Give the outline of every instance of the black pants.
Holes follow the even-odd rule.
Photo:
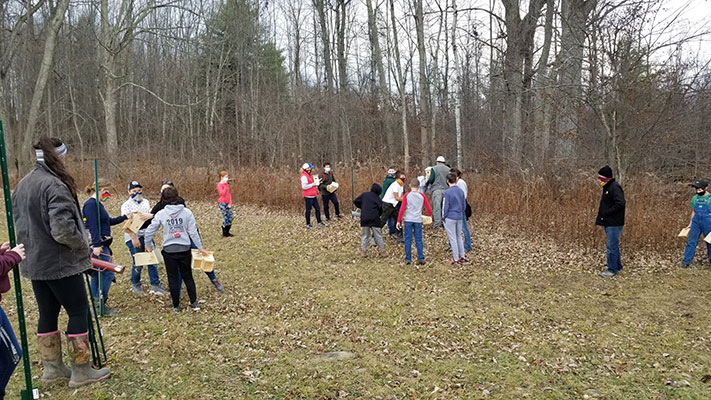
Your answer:
[[[340,216],[340,212],[339,203],[336,193],[330,193],[328,194],[323,194],[322,197],[323,206],[324,210],[324,214],[327,220],[330,220],[329,200],[334,206],[336,216]]]
[[[318,223],[321,223],[320,207],[317,197],[305,197],[305,216],[307,225],[311,225],[311,207],[315,208],[315,212],[316,218]]]
[[[196,288],[192,273],[191,264],[192,257],[190,251],[171,253],[162,250],[161,252],[165,260],[166,270],[173,307],[179,307],[180,299],[180,277],[185,284],[191,304],[197,301]]]
[[[83,274],[71,276],[55,280],[42,281],[33,280],[32,285],[36,300],[38,304],[39,317],[37,333],[50,333],[58,330],[58,315],[62,306],[69,316],[66,334],[80,334],[88,332],[88,315],[89,307]]]
[[[392,217],[396,219],[398,215],[399,211],[399,203],[397,207],[392,205],[391,203],[383,202],[383,211],[381,215],[381,226],[383,226],[387,223],[388,219]]]

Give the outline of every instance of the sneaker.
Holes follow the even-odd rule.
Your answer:
[[[365,250],[361,249],[360,252],[362,258],[366,258],[367,256],[367,250]]]
[[[200,308],[198,304],[198,303],[197,299],[195,302],[189,304],[189,306],[193,311],[197,311],[201,309]]]
[[[342,219],[342,215],[341,214],[337,214],[339,215],[336,215],[337,220],[338,219]]]
[[[404,263],[406,265],[411,265],[412,263],[413,262],[409,260],[405,260]]]
[[[331,222],[330,216],[329,218],[326,218],[326,222]]]
[[[143,295],[145,293],[143,289],[141,284],[136,285],[132,284],[131,289],[131,291],[137,294]]]
[[[460,261],[458,260],[451,260],[450,263],[452,265],[460,264]]]
[[[115,309],[105,304],[104,305],[104,316],[115,316],[119,314],[119,312]]]
[[[467,258],[465,257],[461,257],[463,258],[460,258],[459,262],[463,264],[465,263],[469,263],[471,261]]]
[[[425,260],[417,260],[416,264],[419,265],[425,265]]]
[[[322,227],[326,226],[323,222],[319,222],[317,225],[317,226]]]
[[[306,224],[306,228],[309,229],[313,228],[312,227],[312,225],[310,224]]]
[[[222,292],[224,289],[223,285],[216,279],[211,281],[212,283],[215,287],[218,292]]]
[[[171,307],[170,309],[175,313],[180,313],[181,311],[180,307]]]
[[[687,264],[682,262],[680,266],[682,268],[686,269],[690,268],[690,264]]]
[[[150,288],[149,292],[150,294],[161,295],[167,295],[170,293],[169,292],[165,290],[162,286],[158,285],[151,285]]]
[[[599,274],[601,277],[608,278],[615,276],[617,274],[614,272],[609,270],[605,270]]]

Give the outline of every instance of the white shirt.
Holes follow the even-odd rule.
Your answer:
[[[399,201],[395,198],[394,193],[397,193],[401,198],[403,193],[403,187],[396,181],[391,184],[388,188],[383,198],[383,202],[389,203],[393,205],[393,206],[397,206]]]
[[[121,209],[121,215],[128,215],[133,212],[136,211],[147,213],[151,212],[150,202],[145,198],[139,203],[135,201],[131,197],[127,201],[122,204]],[[136,235],[139,238],[145,235],[145,229],[138,231]],[[131,237],[126,233],[124,233],[125,242],[131,241]]]
[[[467,199],[468,193],[468,188],[467,184],[464,180],[460,178],[455,185],[461,188],[464,193],[465,200]]]

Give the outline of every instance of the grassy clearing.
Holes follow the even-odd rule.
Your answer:
[[[113,377],[107,382],[72,391],[62,384],[45,385],[37,383],[46,398],[84,399],[378,398],[383,399],[425,398],[558,399],[584,398],[627,399],[711,399],[711,388],[704,377],[711,374],[709,271],[704,269],[676,270],[681,250],[672,255],[634,254],[623,247],[624,270],[620,277],[604,281],[595,274],[603,267],[603,250],[588,252],[561,246],[542,238],[533,238],[486,218],[473,224],[475,247],[470,266],[448,266],[444,233],[425,231],[426,267],[403,266],[401,246],[386,241],[389,258],[359,258],[359,227],[355,220],[343,220],[320,229],[305,231],[301,215],[250,207],[237,207],[236,239],[219,239],[219,213],[213,204],[193,204],[207,247],[218,252],[218,276],[227,289],[217,294],[206,277],[195,274],[199,296],[204,302],[199,313],[171,314],[167,298],[133,295],[127,272],[111,290],[112,302],[122,315],[102,320]],[[36,308],[28,280],[24,283],[29,332],[36,328]],[[319,361],[317,354],[341,350],[356,353],[353,359],[335,362]],[[23,383],[20,367],[11,380],[8,394],[16,394]],[[16,315],[11,293],[4,295],[3,306],[14,323]],[[128,265],[128,253],[121,242],[114,245],[117,260]],[[32,374],[38,379],[41,370],[31,337]],[[667,383],[684,380],[691,384],[680,388]]]

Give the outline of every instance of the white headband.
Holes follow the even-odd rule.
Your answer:
[[[66,146],[63,142],[62,144],[54,149],[56,153],[59,158],[63,158],[67,153],[68,151]],[[38,161],[44,161],[44,155],[43,150],[39,149],[35,149],[37,160]]]

